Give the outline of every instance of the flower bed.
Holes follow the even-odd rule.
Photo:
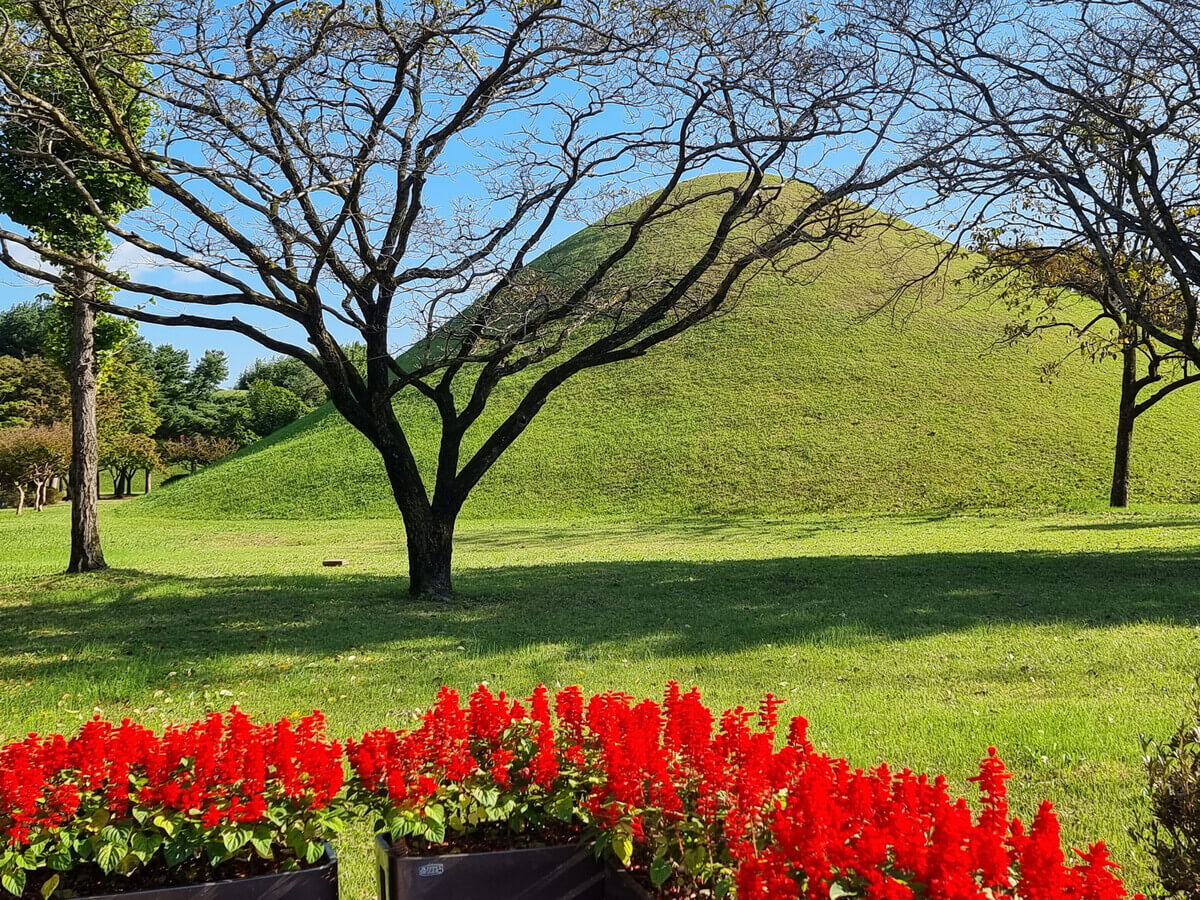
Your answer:
[[[330,862],[326,839],[339,829],[345,810],[340,800],[344,774],[342,746],[324,735],[324,720],[318,712],[293,725],[286,719],[260,726],[236,709],[184,726],[172,726],[160,734],[126,720],[117,725],[97,718],[85,723],[75,737],[33,735],[0,749],[0,887],[9,894],[48,897],[60,892],[87,895],[262,875]]]
[[[376,729],[342,746],[328,738],[319,712],[296,723],[255,724],[237,709],[157,734],[132,722],[89,721],[73,738],[32,736],[0,748],[0,885],[8,894],[49,897],[63,890],[85,895],[287,871],[323,863],[327,840],[352,816],[370,816],[385,837],[379,858],[387,898],[446,896],[427,875],[478,885],[483,897],[523,869],[552,896],[736,897],[747,900],[868,898],[872,900],[1122,900],[1127,894],[1102,843],[1065,855],[1054,810],[1043,803],[1028,826],[1010,814],[1005,796],[1009,774],[993,749],[975,774],[979,812],[950,794],[946,780],[881,765],[866,772],[814,748],[798,716],[777,739],[779,700],[768,695],[756,711],[739,707],[714,716],[697,692],[671,683],[662,702],[611,691],[588,697],[572,686],[552,694],[543,686],[520,702],[480,686],[465,701],[449,687],[411,729]],[[588,846],[626,870],[604,877]],[[564,876],[575,885],[569,890],[547,880]],[[562,852],[522,852],[539,846],[562,847]]]
[[[464,705],[456,692],[445,687],[414,729],[380,729],[348,744],[351,796],[378,815],[380,826],[414,853],[436,852],[492,833],[497,849],[516,835],[554,842],[565,834],[594,835],[598,848],[632,870],[643,885],[662,896],[693,897],[707,890],[719,897],[735,893],[743,900],[860,896],[879,900],[997,898],[1118,900],[1127,894],[1102,843],[1068,860],[1061,849],[1057,816],[1046,802],[1028,828],[1008,811],[1005,786],[1010,775],[992,749],[975,776],[982,811],[974,817],[965,799],[951,797],[945,779],[882,766],[865,772],[813,748],[804,718],[792,718],[782,747],[775,739],[780,701],[768,694],[756,712],[739,707],[714,717],[696,689],[685,692],[672,682],[662,703],[612,691],[586,699],[577,687],[564,688],[552,698],[542,686],[524,703],[479,687]]]

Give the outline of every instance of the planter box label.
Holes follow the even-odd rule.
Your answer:
[[[422,877],[430,877],[443,875],[445,868],[442,863],[429,863],[421,866],[418,870],[418,875]]]

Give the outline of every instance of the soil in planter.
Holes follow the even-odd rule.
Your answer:
[[[709,888],[699,889],[684,886],[672,880],[660,887],[654,887],[647,868],[629,868],[625,870],[654,900],[703,900],[714,897],[713,891]]]
[[[215,869],[201,860],[192,864],[171,868],[161,862],[140,868],[128,876],[104,873],[97,865],[91,864],[65,872],[30,872],[26,888],[21,900],[42,900],[41,888],[55,873],[61,877],[52,900],[68,900],[73,897],[84,897],[246,878],[278,873],[283,865],[296,860],[291,851],[284,851],[274,860],[266,860],[254,853],[245,859],[231,859]],[[314,866],[324,865],[328,860],[323,856]],[[298,868],[310,868],[310,865],[301,863]]]
[[[566,845],[580,842],[585,836],[583,830],[564,823],[557,823],[535,831],[513,832],[503,822],[478,827],[463,835],[453,835],[445,844],[436,844],[417,838],[403,838],[393,843],[391,852],[399,857],[447,855]]]
[[[653,900],[710,900],[715,896],[712,888],[683,884],[673,878],[660,887],[655,887],[649,873],[650,856],[639,851],[629,867],[623,869]]]

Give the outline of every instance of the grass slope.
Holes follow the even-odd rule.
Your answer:
[[[1008,313],[958,290],[897,326],[883,317],[861,321],[894,287],[904,239],[892,234],[837,248],[808,271],[804,284],[768,273],[756,280],[732,311],[635,360],[584,373],[562,388],[468,500],[465,518],[554,518],[613,514],[641,517],[1078,504],[1107,498],[1118,369],[1073,359],[1051,384],[1039,380],[1040,364],[1065,354],[1068,346],[1058,335],[1021,348],[993,349]],[[201,518],[392,516],[394,507],[376,451],[332,410],[325,408],[201,476],[172,485],[146,501],[144,512]],[[1139,421],[1133,471],[1133,497],[1143,500],[1190,501],[1197,496],[1191,423],[1200,411],[1200,391],[1178,393]],[[693,211],[686,229],[658,232],[634,266],[689,258],[705,231],[702,211]],[[612,232],[587,228],[542,258],[540,265],[553,271],[592,257],[612,239]],[[437,426],[426,400],[411,396],[398,404],[419,458],[432,460]],[[476,427],[475,443],[516,394],[499,391],[495,413]],[[909,258],[901,267],[912,272],[922,260]]]
[[[1150,872],[1125,831],[1144,806],[1137,732],[1164,734],[1182,710],[1200,648],[1200,510],[1150,507],[1124,514],[811,516],[774,521],[675,521],[646,526],[600,521],[463,523],[458,546],[460,602],[449,608],[407,601],[402,551],[387,520],[231,522],[112,516],[112,504],[103,504],[105,548],[112,572],[63,577],[70,511],[64,506],[21,517],[0,510],[0,738],[53,727],[75,727],[95,710],[162,724],[237,702],[253,713],[276,715],[323,707],[339,736],[409,719],[443,682],[465,689],[480,681],[525,696],[538,681],[657,694],[669,677],[701,686],[717,706],[753,701],[768,689],[788,698],[787,712],[809,716],[815,741],[865,767],[880,760],[946,772],[959,790],[990,743],[1016,771],[1014,807],[1025,817],[1044,796],[1060,807],[1071,844],[1106,838],[1137,888],[1146,888]],[[365,833],[344,846],[345,898],[368,900],[376,891]],[[321,569],[330,554],[348,559],[344,569]]]

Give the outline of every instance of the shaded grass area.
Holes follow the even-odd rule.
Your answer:
[[[1148,508],[1128,514],[860,517],[628,523],[467,523],[458,552],[460,601],[451,608],[408,602],[396,521],[187,523],[124,515],[115,523],[107,506],[109,573],[71,578],[58,575],[67,523],[65,507],[20,518],[0,513],[0,733],[12,736],[33,728],[72,727],[95,710],[161,723],[232,703],[271,716],[322,707],[339,735],[409,718],[443,682],[466,688],[481,680],[522,695],[540,681],[656,694],[668,677],[702,686],[715,706],[753,702],[767,689],[789,698],[786,710],[808,716],[816,742],[864,767],[880,760],[947,772],[959,789],[991,743],[1016,771],[1015,803],[1026,814],[1043,795],[1060,806],[1071,842],[1100,837],[1110,841],[1138,887],[1150,876],[1124,832],[1142,805],[1137,732],[1165,730],[1179,713],[1200,656],[1200,512],[1187,507]],[[345,850],[349,896],[368,897],[372,889],[365,845],[361,855]],[[321,569],[325,556],[346,557],[345,569]]]

